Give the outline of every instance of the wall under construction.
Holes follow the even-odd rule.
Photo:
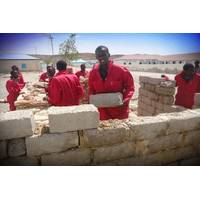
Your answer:
[[[34,110],[21,110],[10,112],[0,114],[0,165],[200,165],[200,109],[190,110],[179,112],[160,114],[156,116],[144,117],[134,116],[126,120],[117,120],[99,121],[99,114],[96,107],[92,105],[80,105],[82,106],[62,107],[51,107],[47,110],[37,112]],[[46,126],[45,131],[38,132],[38,127],[43,121]]]

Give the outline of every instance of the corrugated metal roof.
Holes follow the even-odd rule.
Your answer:
[[[0,54],[0,60],[39,60],[39,58],[38,58],[24,54]]]

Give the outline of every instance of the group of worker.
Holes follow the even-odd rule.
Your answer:
[[[98,108],[100,116],[100,120],[117,119],[126,119],[129,115],[129,104],[135,90],[133,77],[128,69],[122,66],[115,64],[110,58],[110,54],[108,48],[105,46],[100,46],[96,48],[95,52],[98,63],[94,65],[90,72],[87,71],[85,64],[81,64],[81,70],[74,74],[72,68],[67,66],[66,62],[61,60],[56,63],[57,74],[54,66],[47,66],[47,71],[41,75],[39,80],[42,81],[48,82],[48,88],[46,88],[48,95],[46,99],[50,105],[57,106],[68,106],[79,105],[81,99],[84,94],[84,90],[80,82],[80,77],[87,77],[89,89],[87,96],[104,93],[111,93],[120,92],[123,96],[123,105],[116,107],[102,108]],[[200,92],[200,74],[199,61],[195,61],[195,65],[188,63],[183,66],[183,71],[175,76],[176,84],[178,88],[176,96],[175,105],[183,106],[191,109],[194,103],[194,99],[195,93]],[[17,67],[13,65],[10,80],[7,81],[6,86],[9,94],[6,100],[9,102],[11,111],[16,109],[14,103],[25,84],[22,76]],[[170,78],[163,74],[162,77],[166,82]]]

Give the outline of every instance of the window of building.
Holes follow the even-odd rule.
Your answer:
[[[176,64],[176,61],[173,61],[173,64]]]
[[[126,65],[126,62],[125,62],[122,64]]]
[[[131,65],[131,62],[129,62],[129,65]]]
[[[179,64],[182,64],[182,61],[179,61]]]
[[[27,68],[27,66],[24,62],[22,65],[21,63],[21,68],[22,70],[26,70]]]
[[[140,64],[142,64],[141,60],[139,63]]]

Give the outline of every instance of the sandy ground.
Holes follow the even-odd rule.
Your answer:
[[[136,99],[138,96],[139,80],[139,76],[147,76],[156,78],[160,78],[161,74],[160,73],[142,72],[135,71],[131,71],[132,74],[134,79],[135,87],[135,92],[133,98],[134,99]],[[9,79],[10,75],[8,74],[0,74],[0,84],[1,88],[0,93],[0,98],[6,98],[7,94],[8,94],[6,88],[6,81]],[[39,78],[40,72],[23,72],[23,74],[25,81],[34,82],[39,80]],[[0,104],[0,112],[4,112],[8,111],[8,104]],[[174,79],[175,74],[166,74],[171,78],[169,79]],[[77,70],[76,68],[75,71]]]

